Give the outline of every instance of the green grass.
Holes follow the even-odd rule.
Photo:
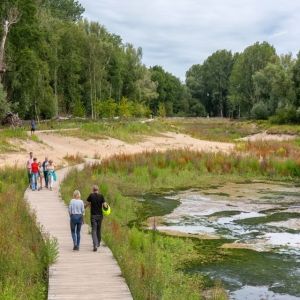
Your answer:
[[[262,129],[267,130],[268,133],[273,134],[283,134],[300,135],[300,123],[299,125],[295,124],[281,125],[277,125],[273,124],[269,121],[257,121],[257,123]]]
[[[264,224],[272,222],[288,221],[287,220],[300,217],[300,213],[292,212],[277,212],[266,216],[260,217],[251,218],[240,220],[236,220],[235,222],[239,224],[250,225]]]
[[[23,140],[21,141],[31,140],[35,142],[40,143],[41,142],[36,135],[28,136],[26,130],[23,128],[17,128],[13,129],[9,128],[2,128],[4,129],[0,129],[0,153],[14,152],[18,152],[23,150],[20,146],[17,140]],[[12,140],[16,140],[13,144]]]
[[[46,237],[43,238],[36,224],[34,215],[31,214],[27,205],[23,198],[24,191],[27,186],[27,177],[25,172],[11,168],[0,170],[0,237],[0,299],[6,300],[33,299],[46,299],[47,295],[47,283],[48,285],[47,271],[48,265],[54,261],[57,254],[55,242]]]
[[[190,135],[195,138],[206,140],[214,141],[227,142],[233,142],[237,139],[253,134],[260,132],[260,126],[254,122],[250,121],[241,121],[218,118],[212,118],[208,119],[204,118],[189,118],[171,119],[167,119],[167,121],[174,129],[180,132]]]
[[[143,123],[140,121],[133,120],[131,121],[113,121],[85,122],[77,125],[77,130],[64,131],[60,131],[60,134],[70,136],[72,136],[87,140],[88,139],[104,139],[108,137],[114,138],[130,143],[135,143],[143,140],[144,136],[157,136],[171,129],[167,124],[161,121],[156,121]]]

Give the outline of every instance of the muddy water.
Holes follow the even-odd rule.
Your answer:
[[[255,182],[242,184],[230,183],[223,186],[209,188],[204,190],[190,190],[163,197],[155,198],[157,211],[160,203],[164,203],[164,213],[173,206],[173,211],[163,217],[163,223],[158,226],[158,230],[179,232],[190,234],[208,235],[215,238],[226,239],[222,246],[228,250],[226,257],[216,263],[194,265],[189,271],[205,274],[211,278],[221,280],[229,291],[231,299],[280,299],[300,299],[300,187],[295,185]],[[151,197],[146,200],[151,203]]]

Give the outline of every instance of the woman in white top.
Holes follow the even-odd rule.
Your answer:
[[[49,160],[49,162],[46,168],[48,172],[47,171],[48,177],[48,185],[51,191],[53,189],[53,185],[55,180],[55,168],[54,164],[52,160]]]
[[[82,200],[80,199],[81,195],[79,191],[75,190],[73,194],[73,198],[70,202],[69,207],[70,223],[71,233],[74,245],[73,250],[77,250],[78,252],[80,245],[80,236],[81,226],[83,222],[84,211],[84,204]]]

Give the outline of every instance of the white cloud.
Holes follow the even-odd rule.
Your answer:
[[[228,49],[234,52],[241,51],[249,45],[257,41],[267,41],[273,44],[280,53],[292,52],[296,54],[300,49],[300,1],[296,0],[168,0],[80,0],[86,10],[85,17],[97,21],[106,26],[108,30],[121,36],[125,42],[129,42],[143,48],[144,63],[149,66],[158,64],[183,79],[186,71],[193,64],[203,62],[210,54],[219,49]]]

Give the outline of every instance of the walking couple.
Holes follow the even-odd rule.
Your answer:
[[[103,217],[103,211],[111,210],[110,209],[103,196],[99,191],[99,187],[95,184],[92,189],[92,193],[88,197],[85,204],[81,199],[81,195],[79,191],[75,190],[73,194],[73,198],[70,202],[69,207],[70,223],[71,233],[74,245],[73,250],[79,250],[80,244],[80,235],[81,227],[84,221],[85,208],[89,206],[90,208],[91,222],[92,232],[93,250],[95,253],[100,245],[101,239],[101,228]]]

